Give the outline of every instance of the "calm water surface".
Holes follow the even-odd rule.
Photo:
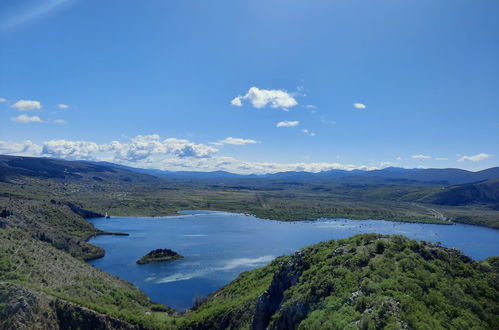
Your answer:
[[[265,220],[251,216],[221,212],[201,211],[183,211],[181,216],[148,218],[134,217],[114,217],[110,219],[100,218],[89,220],[98,228],[105,231],[126,232],[131,236],[98,236],[89,242],[98,245],[106,250],[105,257],[89,262],[98,268],[132,282],[139,287],[155,301],[183,311],[191,306],[195,297],[208,295],[234,279],[241,272],[265,265],[278,256],[291,253],[305,246],[326,240],[343,238],[362,233],[402,234],[416,240],[439,241],[445,246],[459,249],[472,258],[480,260],[490,256],[499,256],[499,230],[461,224],[446,225],[419,224],[370,220],[364,221],[341,219],[327,219],[299,222],[285,222]],[[138,265],[134,261],[156,248],[169,248],[183,255],[184,259],[165,263]]]

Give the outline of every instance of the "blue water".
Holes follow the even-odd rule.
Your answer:
[[[110,219],[100,218],[89,220],[98,228],[105,231],[126,232],[131,236],[98,236],[89,242],[98,245],[106,250],[105,257],[89,262],[94,266],[131,282],[138,286],[156,302],[162,303],[178,310],[184,310],[192,306],[195,297],[206,296],[236,278],[241,272],[265,265],[278,256],[291,253],[305,246],[326,240],[343,238],[362,233],[402,234],[414,239],[430,241],[440,241],[445,246],[459,249],[469,256],[477,260],[499,254],[499,230],[461,224],[447,225],[420,224],[371,220],[364,221],[341,219],[327,219],[299,222],[285,222],[265,220],[251,216],[221,212],[199,211],[184,211],[181,216],[168,217],[140,218],[114,217]],[[158,248],[169,248],[183,255],[185,259],[164,263],[137,265],[135,261],[152,250]]]

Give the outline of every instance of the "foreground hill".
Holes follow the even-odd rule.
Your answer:
[[[31,237],[28,233],[15,229],[0,229],[0,329],[124,329],[135,328],[132,323],[154,328],[157,321],[161,327],[168,317],[166,307],[152,304],[147,296],[132,284],[97,269],[46,243]]]
[[[416,242],[401,236],[385,236],[374,234],[358,235],[347,239],[325,242],[308,247],[292,255],[280,257],[266,267],[242,273],[238,278],[184,314],[176,314],[168,307],[152,304],[146,296],[131,284],[103,272],[65,253],[18,230],[0,229],[0,329],[208,329],[383,329],[495,329],[499,321],[499,258],[495,257],[477,263],[458,251],[423,242]]]
[[[491,258],[481,263],[475,262],[457,250],[449,249],[423,242],[417,242],[401,236],[383,236],[375,234],[367,234],[336,241],[330,241],[311,246],[293,255],[278,258],[268,266],[241,274],[236,280],[212,295],[191,314],[186,315],[187,322],[184,326],[198,328],[311,329],[495,329],[499,323],[499,305],[498,258]]]

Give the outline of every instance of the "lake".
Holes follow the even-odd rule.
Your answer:
[[[107,250],[105,257],[88,262],[102,270],[129,281],[143,290],[152,300],[172,307],[180,311],[191,307],[195,298],[208,295],[236,278],[241,272],[266,265],[277,256],[293,253],[303,247],[322,241],[343,238],[362,233],[401,234],[413,239],[440,242],[443,246],[461,249],[466,255],[478,260],[499,255],[499,230],[462,224],[444,225],[409,223],[374,220],[322,219],[312,221],[288,222],[265,220],[242,214],[208,211],[182,211],[180,216],[160,217],[129,217],[97,218],[88,220],[98,228],[105,231],[129,233],[129,236],[97,236],[89,241]],[[139,265],[135,261],[152,250],[158,248],[169,248],[183,255],[184,259],[162,263]]]

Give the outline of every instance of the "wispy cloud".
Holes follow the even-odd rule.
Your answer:
[[[0,97],[0,103],[3,103],[7,101],[7,99],[3,98]]]
[[[243,96],[240,95],[231,100],[231,105],[240,107],[243,106],[243,101],[247,100],[256,108],[263,108],[268,105],[272,108],[279,108],[286,109],[297,105],[298,103],[294,97],[289,93],[284,90],[274,90],[260,89],[256,87],[251,87],[245,95]]]
[[[324,116],[321,116],[320,119],[321,122],[325,124],[335,125],[336,123],[335,121],[329,120]]]
[[[469,161],[473,162],[477,162],[485,160],[493,156],[490,154],[485,153],[481,153],[479,154],[474,155],[470,156],[467,156],[465,155],[458,159],[458,162]]]
[[[54,120],[55,123],[60,124],[64,124],[67,122],[65,120],[61,119],[58,119]]]
[[[29,116],[25,114],[23,114],[16,117],[13,117],[11,120],[15,122],[22,123],[41,123],[44,121],[38,116]]]
[[[225,144],[234,145],[238,145],[253,144],[257,143],[257,141],[252,139],[237,138],[231,137],[226,137],[228,138],[211,143],[214,145],[220,146]]]
[[[18,101],[12,105],[12,108],[14,108],[19,111],[30,111],[34,110],[41,109],[41,104],[39,101],[31,100],[20,100]]]
[[[59,104],[56,106],[60,109],[68,109],[69,107],[69,105],[65,104]]]
[[[302,129],[302,132],[307,135],[311,136],[315,136],[315,133],[312,132],[307,129]]]
[[[353,103],[353,107],[357,109],[365,109],[367,106],[365,104],[361,103]]]
[[[43,15],[48,13],[63,4],[70,0],[47,0],[45,1],[39,1],[35,2],[31,1],[31,4],[20,6],[9,12],[8,11],[1,17],[0,30],[6,30],[14,27],[28,22]]]
[[[444,161],[448,160],[448,158],[442,157],[437,157],[434,159],[440,161]]]
[[[276,124],[276,127],[294,127],[299,125],[299,121],[281,121]]]
[[[410,156],[414,159],[430,159],[433,157],[426,155],[420,154],[417,154]]]

